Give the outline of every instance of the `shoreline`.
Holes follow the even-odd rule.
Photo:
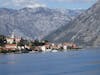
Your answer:
[[[78,49],[73,49],[61,50],[56,50],[44,51],[33,51],[21,52],[22,51],[14,52],[4,52],[6,53],[1,52],[0,54],[27,54],[40,53],[46,53],[51,52],[52,53],[61,52],[74,51],[79,51],[83,49],[81,48],[76,48]]]

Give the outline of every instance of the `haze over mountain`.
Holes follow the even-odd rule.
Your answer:
[[[28,7],[21,9],[18,10],[5,8],[0,8],[0,34],[9,35],[13,32],[15,32],[16,35],[21,36],[25,38],[29,38],[36,39],[36,38],[40,39],[47,35],[51,32],[57,29],[62,26],[66,25],[67,24],[73,19],[77,16],[82,12],[84,11],[80,10],[76,10],[62,9],[64,10],[58,9],[50,9],[45,7],[31,8],[26,8]]]
[[[95,46],[100,46],[100,0],[98,0],[93,6],[86,11],[80,15],[75,19],[68,24],[67,24],[64,26],[58,29],[50,34],[46,37],[44,38],[49,40],[50,40],[50,41],[58,43],[56,42],[62,42],[69,41],[77,43],[78,45],[87,46],[92,46],[97,47]]]

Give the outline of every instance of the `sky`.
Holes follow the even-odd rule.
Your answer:
[[[38,7],[42,7],[55,8],[70,9],[87,9],[93,5],[96,1],[97,0],[0,0],[0,8],[7,8],[20,9],[26,7],[34,8]]]

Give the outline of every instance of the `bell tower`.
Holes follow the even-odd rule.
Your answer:
[[[15,33],[13,32],[12,31],[11,38],[15,38]]]

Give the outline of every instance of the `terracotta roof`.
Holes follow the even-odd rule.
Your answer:
[[[6,44],[6,46],[16,46],[16,44]]]
[[[8,39],[15,39],[13,38],[5,38]]]
[[[19,38],[5,38],[8,39],[21,39]]]

